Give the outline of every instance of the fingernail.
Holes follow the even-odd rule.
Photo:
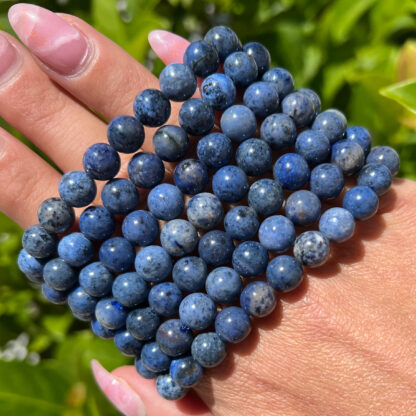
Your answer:
[[[16,33],[23,42],[31,51],[35,55],[46,65],[53,70],[63,75],[71,75],[77,72],[80,68],[87,55],[88,47],[87,41],[79,31],[64,20],[54,13],[48,10],[32,4],[19,3],[13,6],[9,9],[8,15],[10,23]]]
[[[163,30],[154,30],[148,34],[148,38],[150,45],[153,50],[165,64],[176,63],[182,63],[184,53],[190,42],[179,36],[167,31]]]
[[[13,67],[14,63],[16,63],[17,59],[17,53],[15,49],[4,36],[0,35],[0,77],[1,77],[10,71],[8,70]]]
[[[92,360],[91,365],[93,374],[97,383],[106,396],[121,413],[126,416],[145,416],[146,412],[144,404],[139,395],[133,390],[130,387],[125,381],[113,375],[103,368],[99,362],[95,360]]]

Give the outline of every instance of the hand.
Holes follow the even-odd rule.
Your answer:
[[[395,180],[393,189],[381,198],[380,213],[367,222],[357,224],[356,237],[345,243],[333,246],[331,259],[324,267],[307,271],[307,277],[295,292],[279,296],[279,304],[273,314],[255,322],[251,335],[241,344],[229,346],[227,360],[217,368],[207,371],[207,376],[193,393],[178,402],[168,402],[158,397],[152,381],[142,379],[132,366],[118,368],[110,374],[94,361],[93,368],[97,381],[112,402],[126,415],[242,415],[380,415],[409,415],[416,412],[416,313],[414,272],[416,224],[416,183],[406,180]],[[132,100],[140,89],[158,87],[157,79],[119,47],[78,18],[66,15],[56,15],[35,6],[17,5],[12,8],[9,17],[15,30],[30,52],[12,37],[2,32],[0,38],[0,115],[28,138],[64,171],[81,168],[82,154],[87,147],[105,138],[106,124],[87,108],[109,119],[121,114],[132,114]],[[36,208],[46,198],[57,195],[59,173],[13,136],[2,130],[0,134],[0,209],[24,228],[36,222]],[[155,31],[149,37],[152,47],[165,63],[180,62],[188,42],[168,32]],[[151,150],[152,130],[148,129],[144,149]],[[170,123],[176,123],[178,105],[174,105]],[[129,157],[124,157],[122,175]]]

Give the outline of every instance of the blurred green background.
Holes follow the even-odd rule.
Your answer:
[[[323,108],[335,107],[345,112],[351,124],[361,124],[370,129],[376,144],[390,144],[398,150],[402,158],[401,176],[416,179],[416,56],[416,0],[258,0],[55,0],[34,2],[55,11],[70,13],[81,17],[115,41],[157,74],[163,66],[149,49],[147,35],[150,30],[160,28],[170,30],[192,40],[199,39],[212,25],[230,24],[243,41],[258,40],[270,49],[274,65],[284,66],[293,73],[298,87],[312,87],[322,96]],[[108,370],[130,362],[119,354],[111,342],[94,338],[87,326],[74,320],[65,307],[48,305],[17,269],[16,257],[20,247],[21,229],[0,213],[0,414],[59,415],[116,415],[97,389],[90,374],[89,363],[92,358],[98,358]],[[7,20],[7,10],[15,2],[2,0],[0,4],[0,29],[12,32]],[[0,123],[23,140],[20,136],[0,119]]]

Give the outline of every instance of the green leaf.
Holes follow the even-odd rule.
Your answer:
[[[416,80],[413,79],[391,85],[380,90],[380,94],[397,102],[407,109],[416,114]]]
[[[92,0],[92,16],[94,27],[112,40],[120,45],[124,45],[126,41],[126,36],[124,24],[121,19],[116,6],[116,0]]]

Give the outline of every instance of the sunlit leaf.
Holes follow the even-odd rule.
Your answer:
[[[403,106],[410,111],[416,113],[416,80],[414,79],[394,84],[387,87],[381,89],[380,92],[383,96],[387,97],[397,102]]]

